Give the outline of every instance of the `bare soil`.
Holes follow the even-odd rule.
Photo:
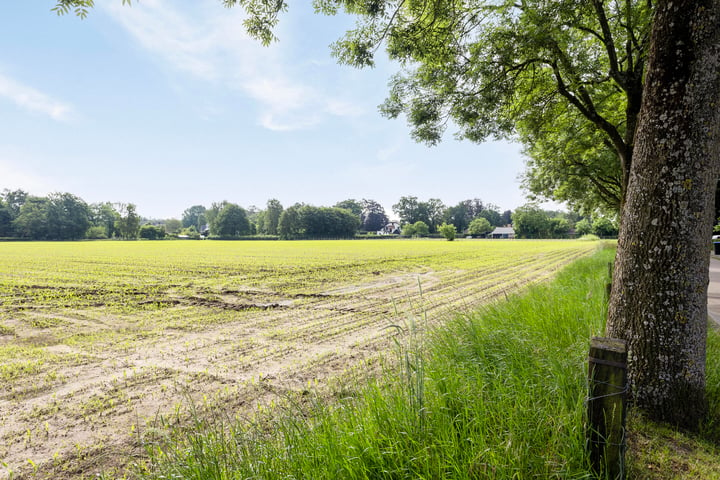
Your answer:
[[[471,272],[428,272],[398,275],[374,275],[362,284],[329,288],[311,295],[283,295],[249,288],[185,295],[171,289],[143,297],[144,307],[153,309],[140,320],[115,311],[103,314],[103,302],[87,291],[85,304],[61,309],[18,303],[6,306],[3,323],[14,330],[11,335],[0,335],[0,343],[38,350],[7,368],[17,367],[21,374],[0,386],[0,478],[90,478],[109,468],[120,472],[142,454],[139,440],[153,431],[157,416],[182,413],[190,401],[210,403],[239,415],[248,414],[285,392],[318,388],[359,365],[364,372],[372,371],[375,357],[388,351],[392,330],[386,328],[409,315],[425,318],[432,326],[447,318],[448,311],[471,309],[532,282],[542,281],[574,257],[570,256],[528,274],[527,265],[516,265],[509,271],[485,274],[497,280],[478,282]],[[174,323],[152,321],[170,316],[177,319]],[[87,335],[93,341],[80,342],[77,335]],[[225,313],[224,321],[214,320]]]

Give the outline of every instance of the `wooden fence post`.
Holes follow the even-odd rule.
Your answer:
[[[588,421],[586,429],[587,442],[593,469],[599,477],[614,480],[623,480],[625,476],[624,466],[626,401],[627,393],[627,351],[626,342],[618,339],[593,337],[591,341],[588,374],[589,395],[587,403]]]

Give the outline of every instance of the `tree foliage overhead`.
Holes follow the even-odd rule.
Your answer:
[[[352,0],[316,0],[316,7],[330,15],[342,8],[358,17],[357,27],[333,45],[333,52],[341,62],[360,67],[373,65],[376,51],[384,45],[389,56],[404,66],[403,72],[393,77],[389,96],[381,110],[388,117],[406,116],[414,139],[431,144],[439,142],[450,120],[460,128],[457,136],[479,142],[491,137],[514,135],[525,144],[532,163],[527,178],[545,177],[525,184],[534,192],[561,199],[579,200],[578,192],[592,190],[594,198],[611,208],[619,208],[626,187],[641,96],[652,9],[651,3],[627,0],[555,1],[534,0],[520,1],[434,0],[357,2]],[[585,135],[562,135],[568,131],[590,132],[591,143]]]

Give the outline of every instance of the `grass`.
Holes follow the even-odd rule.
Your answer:
[[[584,420],[586,388],[585,373],[589,338],[604,331],[606,266],[614,251],[604,250],[567,268],[552,283],[531,287],[528,292],[469,315],[457,316],[440,329],[422,335],[423,321],[406,320],[394,328],[398,347],[383,377],[362,388],[351,385],[330,400],[304,392],[282,398],[278,407],[262,411],[254,418],[235,419],[198,408],[189,427],[165,418],[162,429],[169,435],[145,443],[150,460],[138,468],[137,474],[148,479],[182,478],[187,479],[515,479],[538,478],[593,479],[585,449]],[[629,415],[628,478],[643,479],[720,478],[720,425],[720,332],[711,329],[708,344],[708,393],[711,412],[700,434],[691,434],[650,422],[635,411]]]
[[[230,479],[263,478],[363,479],[583,478],[591,478],[584,449],[585,362],[589,338],[603,331],[604,287],[612,251],[602,251],[589,260],[580,260],[561,273],[553,283],[533,287],[526,293],[472,315],[458,316],[422,339],[421,327],[408,320],[397,328],[397,354],[382,378],[332,401],[310,395],[286,396],[279,406],[252,419],[236,420],[197,411],[192,426],[171,428],[170,441],[146,444],[151,457],[142,474],[146,478]]]

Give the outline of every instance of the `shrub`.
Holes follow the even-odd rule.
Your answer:
[[[456,237],[456,227],[453,225],[444,223],[438,227],[438,231],[449,241],[453,241]]]
[[[89,228],[86,234],[86,238],[91,239],[107,239],[106,228],[101,226],[94,226]]]

